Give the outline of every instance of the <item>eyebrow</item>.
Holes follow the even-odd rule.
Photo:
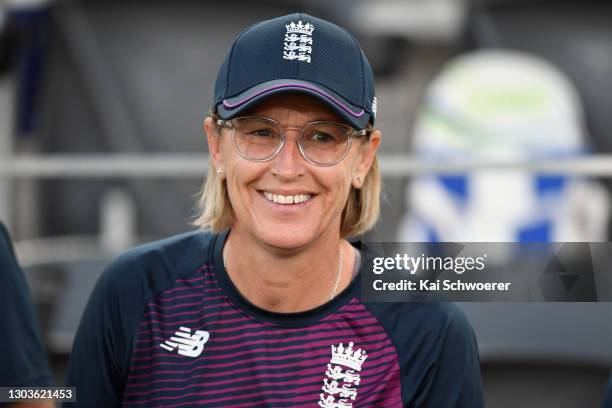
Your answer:
[[[327,117],[316,117],[309,120],[305,122],[300,126],[313,122],[317,122],[321,121],[326,122],[333,122],[342,124],[353,127],[352,125],[346,122],[340,118],[336,116],[331,116]],[[239,116],[250,116],[261,117],[271,119],[277,122],[283,126],[292,127],[296,125],[287,125],[282,121],[278,119],[264,114],[260,114],[256,113],[252,110],[246,110]]]

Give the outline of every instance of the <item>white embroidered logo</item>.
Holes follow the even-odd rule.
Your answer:
[[[360,383],[360,372],[363,364],[367,357],[366,352],[361,349],[353,350],[354,343],[350,342],[346,348],[341,343],[337,346],[331,345],[332,357],[329,364],[327,364],[326,378],[323,379],[322,391],[318,405],[322,408],[351,408],[357,396],[357,388]]]
[[[376,117],[377,111],[377,99],[375,96],[372,101],[372,108],[373,116]]]
[[[208,340],[210,336],[209,331],[196,330],[192,336],[191,329],[186,327],[180,327],[178,331],[168,340],[160,344],[161,347],[169,351],[173,351],[178,348],[178,354],[190,357],[198,357],[202,352],[205,344]]]
[[[293,22],[286,26],[287,31],[285,35],[283,58],[289,60],[296,60],[309,63],[311,62],[312,42],[312,33],[314,30],[314,26],[309,23],[304,24],[300,19],[297,24]]]

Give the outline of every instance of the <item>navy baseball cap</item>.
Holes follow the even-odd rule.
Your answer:
[[[352,35],[342,28],[330,22],[302,13],[297,13],[257,23],[247,28],[237,37],[220,67],[215,85],[213,110],[223,119],[231,119],[269,96],[281,93],[296,92],[312,95],[327,105],[350,125],[358,129],[364,129],[368,123],[374,123],[376,111],[376,102],[372,69],[362,49]]]

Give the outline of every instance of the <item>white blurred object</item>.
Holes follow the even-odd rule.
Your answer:
[[[134,245],[136,241],[136,213],[135,204],[129,194],[123,190],[119,189],[111,189],[104,195],[100,205],[100,215],[101,213],[100,226],[101,231],[100,238],[100,242],[103,249],[109,253],[118,253]]]
[[[417,120],[414,145],[417,150],[433,155],[445,154],[486,158],[505,157],[546,157],[552,154],[575,154],[587,146],[582,107],[575,89],[567,77],[551,64],[530,54],[508,51],[479,51],[459,57],[449,62],[428,89],[424,106]]]
[[[574,87],[560,71],[546,61],[524,53],[497,50],[471,53],[451,61],[429,87],[424,104],[417,118],[414,139],[414,147],[417,155],[434,161],[459,159],[515,159],[519,160],[567,158],[585,154],[588,146],[581,105]],[[438,175],[415,177],[407,188],[409,211],[401,223],[398,235],[402,241],[560,242],[577,241],[607,241],[609,198],[602,185],[577,177],[532,174],[523,170],[483,170],[457,175]]]
[[[358,3],[353,12],[354,23],[364,31],[379,35],[397,36],[420,42],[448,42],[457,38],[462,28],[466,13],[466,2],[462,0],[379,0],[375,1]]]

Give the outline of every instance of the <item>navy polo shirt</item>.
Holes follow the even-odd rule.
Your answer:
[[[471,326],[460,309],[450,303],[366,303],[361,301],[360,275],[333,300],[312,310],[298,313],[275,313],[258,308],[243,297],[231,282],[223,265],[222,250],[227,235],[198,231],[177,236],[128,251],[108,266],[95,287],[81,321],[70,362],[68,385],[77,387],[78,405],[86,407],[145,406],[277,407],[482,407],[483,403],[477,346]],[[359,242],[356,247],[367,258],[369,250]]]

